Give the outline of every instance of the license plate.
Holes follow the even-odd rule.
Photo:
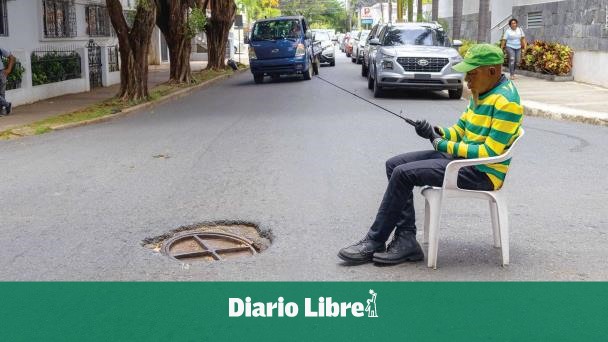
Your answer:
[[[415,79],[430,79],[431,77],[431,75],[429,74],[415,74]]]

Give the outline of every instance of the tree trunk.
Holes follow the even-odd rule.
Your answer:
[[[188,28],[188,13],[191,3],[187,0],[156,0],[158,9],[156,19],[156,24],[159,28],[165,37],[169,51],[170,63],[170,72],[169,81],[173,83],[191,83],[190,55],[191,51],[191,39]]]
[[[407,14],[408,22],[413,22],[413,1],[415,0],[407,0]]]
[[[488,39],[490,27],[490,0],[479,0],[479,12],[478,29],[478,33],[477,38],[478,42],[488,42]]]
[[[432,21],[437,21],[438,19],[439,1],[440,0],[432,0]]]
[[[417,3],[417,17],[416,21],[418,22],[422,22],[423,20],[423,7],[422,0],[418,0]]]
[[[132,28],[129,27],[123,14],[123,9],[120,0],[106,0],[106,4],[109,14],[111,22],[118,36],[121,62],[120,74],[121,76],[121,84],[117,97],[123,100],[146,100],[149,98],[148,87],[148,63],[147,58],[150,42],[151,35],[155,24],[156,6],[151,2],[145,3],[143,2],[138,5]]]
[[[212,69],[217,70],[226,68],[225,57],[229,31],[234,21],[236,10],[236,5],[234,0],[208,0],[211,8],[211,16],[208,21],[206,29],[208,48],[208,62],[207,69]]]
[[[453,3],[453,20],[452,39],[455,40],[460,39],[461,29],[462,16],[463,4],[463,0],[454,0]]]

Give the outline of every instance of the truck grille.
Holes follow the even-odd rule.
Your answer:
[[[397,62],[403,67],[405,71],[412,72],[440,72],[447,63],[448,65],[448,58],[426,57],[397,57]],[[418,62],[421,60],[426,60],[428,64],[422,65]]]

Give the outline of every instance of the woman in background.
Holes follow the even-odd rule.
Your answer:
[[[518,21],[513,18],[509,21],[509,27],[504,32],[501,42],[501,48],[504,50],[506,46],[506,50],[509,60],[509,67],[510,77],[512,80],[515,79],[515,75],[514,75],[516,63],[521,63],[522,52],[526,49],[527,44],[525,39],[525,35],[522,29],[518,25]]]

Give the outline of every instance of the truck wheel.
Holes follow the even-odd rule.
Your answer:
[[[313,74],[315,75],[319,75],[320,63],[321,62],[317,59],[315,59],[312,65],[313,69]]]
[[[256,84],[260,84],[263,83],[264,78],[264,74],[254,74],[254,81]]]
[[[368,79],[368,89],[373,90],[374,85],[373,80],[373,78],[371,76],[371,70],[368,70],[367,81]]]
[[[312,60],[309,65],[309,67],[307,71],[305,72],[303,76],[304,80],[311,80],[313,75],[313,65]]]
[[[364,62],[362,62],[361,65],[361,75],[362,77],[366,77],[368,75],[368,71],[367,67],[366,67]]]
[[[463,92],[463,88],[458,88],[460,89],[452,90],[448,90],[450,100],[451,99],[460,99],[462,96]]]

